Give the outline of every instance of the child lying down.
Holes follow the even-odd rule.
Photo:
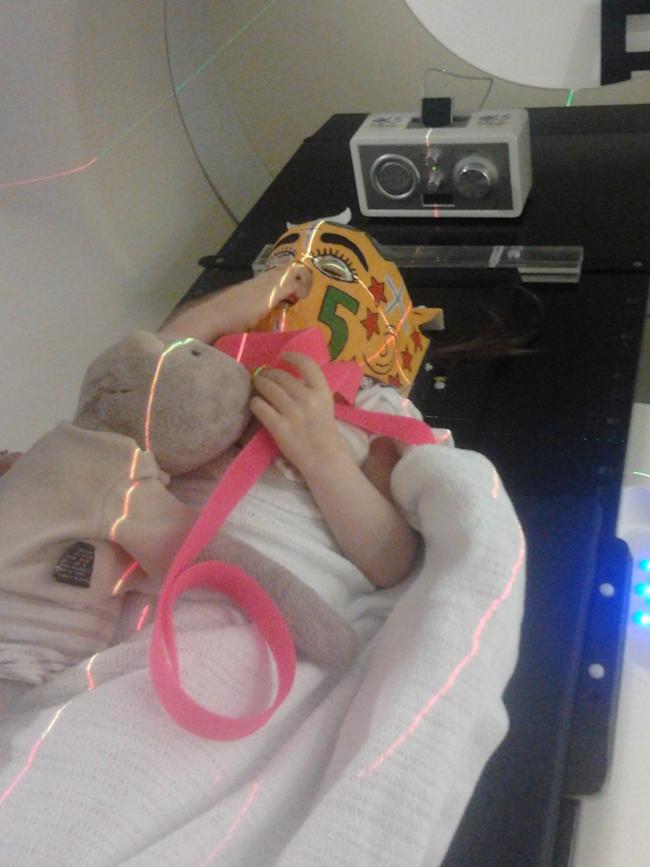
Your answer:
[[[516,661],[523,601],[525,547],[517,519],[492,464],[478,453],[430,444],[401,450],[331,421],[332,401],[309,362],[291,358],[296,385],[274,371],[242,376],[241,366],[207,350],[217,333],[238,332],[268,313],[286,328],[299,327],[305,303],[318,296],[321,268],[325,279],[317,312],[341,359],[357,321],[362,339],[350,351],[373,372],[356,402],[404,416],[415,412],[399,392],[416,369],[419,338],[399,346],[400,322],[409,307],[391,270],[378,271],[361,239],[344,227],[323,225],[285,232],[267,274],[181,310],[155,335],[141,332],[124,340],[145,356],[132,390],[159,373],[145,433],[133,430],[129,448],[110,452],[121,469],[116,510],[103,538],[62,514],[75,502],[59,502],[65,540],[92,541],[95,571],[88,572],[87,551],[56,559],[60,574],[79,585],[50,580],[61,627],[30,643],[48,604],[45,581],[31,597],[3,587],[0,616],[7,601],[31,605],[16,641],[1,618],[2,654],[32,646],[34,682],[0,717],[0,862],[20,867],[56,863],[140,867],[151,864],[310,867],[315,864],[391,867],[396,864],[440,865],[482,771],[509,727],[502,697]],[[297,585],[312,594],[303,618],[336,639],[352,630],[359,644],[348,665],[331,676],[313,656],[313,631],[294,638],[302,654],[288,698],[263,728],[236,743],[195,737],[175,724],[156,703],[149,670],[150,619],[140,633],[124,630],[124,613],[111,647],[76,666],[79,644],[53,661],[65,668],[48,679],[42,661],[63,635],[85,641],[79,621],[97,614],[95,642],[127,588],[125,611],[137,614],[148,589],[156,596],[155,574],[169,556],[145,530],[152,518],[176,528],[201,504],[250,431],[249,416],[275,436],[283,454],[232,511],[221,532],[232,546],[247,540],[256,556],[265,555],[275,578],[279,608]],[[254,630],[227,602],[213,607],[187,593],[175,610],[184,680],[198,700],[225,713],[247,713],[268,701],[270,677],[259,688],[260,650]],[[201,369],[212,384],[237,376],[242,403],[225,408],[213,403],[208,418],[240,418],[214,457],[193,470],[159,448],[157,424],[194,437],[193,460],[205,445],[189,413]],[[128,403],[131,393],[121,378],[139,354],[130,352],[119,375],[94,362],[80,400],[81,422],[101,413],[90,398],[98,393],[109,408]],[[325,519],[317,501],[321,489],[344,511],[353,496],[383,522],[381,534],[354,515],[349,519],[380,553],[366,552],[335,514]],[[0,480],[0,530],[13,519],[16,538],[4,538],[15,552],[21,536],[9,506],[32,448]],[[116,589],[89,607],[65,608],[56,594],[66,589],[81,594]],[[166,371],[182,380],[184,395],[164,401]],[[115,433],[70,425],[75,433],[115,442]],[[314,434],[313,448],[305,449],[293,426],[306,436]],[[345,488],[340,503],[328,485],[340,481]],[[74,468],[62,462],[61,491]],[[395,336],[367,347],[391,326]],[[215,388],[203,392],[204,416]],[[268,574],[251,566],[248,571],[261,582]],[[14,671],[28,662],[17,654]],[[402,580],[416,549],[414,568]],[[323,640],[321,661],[332,647]]]
[[[131,590],[156,592],[175,552],[217,482],[257,425],[267,428],[282,455],[232,515],[216,554],[235,558],[265,586],[286,617],[299,650],[323,667],[337,667],[354,653],[354,600],[358,595],[395,586],[411,573],[419,537],[391,499],[390,476],[399,457],[398,446],[387,437],[372,437],[335,419],[333,397],[320,367],[309,357],[294,352],[283,359],[288,368],[265,368],[249,375],[212,357],[211,344],[224,334],[253,330],[301,328],[320,323],[335,357],[362,360],[366,377],[355,404],[362,409],[422,418],[404,395],[417,370],[426,341],[417,326],[440,311],[408,313],[408,296],[396,268],[381,258],[367,235],[323,221],[289,230],[279,241],[264,274],[175,312],[156,335],[133,334],[92,363],[85,380],[76,417],[43,437],[0,481],[0,679],[36,683],[102,649],[112,642],[123,594]],[[220,403],[213,414],[218,424],[205,428],[206,402],[197,401],[200,415],[192,417],[190,388],[206,389],[192,366],[200,364],[221,387],[230,376],[236,378],[239,398]],[[314,548],[304,540],[316,536],[327,556],[350,561],[345,579],[329,581],[310,568]],[[183,456],[169,453],[152,431],[185,445]],[[181,396],[166,394],[162,382],[176,369]],[[154,402],[142,401],[157,376]],[[143,360],[136,372],[126,368],[140,352]],[[128,402],[140,393],[138,408]],[[128,419],[117,417],[126,404]],[[354,328],[364,336],[354,342]]]

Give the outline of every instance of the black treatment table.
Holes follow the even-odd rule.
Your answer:
[[[469,361],[428,372],[422,367],[411,395],[431,425],[452,428],[457,446],[483,452],[497,467],[518,511],[528,542],[527,598],[519,663],[505,696],[511,722],[510,732],[486,767],[444,863],[444,867],[564,867],[570,863],[571,842],[582,796],[597,792],[604,782],[611,752],[629,587],[628,547],[615,537],[616,518],[647,298],[650,255],[650,105],[531,109],[534,187],[522,217],[515,219],[396,219],[363,217],[358,210],[348,141],[366,115],[335,115],[301,146],[221,250],[206,257],[204,271],[185,297],[185,301],[251,276],[251,265],[264,245],[275,240],[287,225],[352,210],[352,224],[366,230],[382,244],[579,245],[585,250],[580,282],[530,284],[543,303],[545,321],[531,355],[485,361]],[[503,272],[403,271],[414,302],[443,307],[449,338],[466,336],[482,303],[504,312],[513,311],[519,296]],[[592,661],[603,665],[607,676],[594,680],[587,671]],[[605,582],[617,590],[609,599],[597,590]],[[436,389],[433,375],[446,375],[446,388]]]

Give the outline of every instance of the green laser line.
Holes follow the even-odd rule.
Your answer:
[[[174,92],[178,93],[183,89],[208,66],[214,62],[231,44],[239,38],[263,15],[274,5],[277,3],[277,0],[270,0],[248,23],[244,25],[232,36],[198,69],[176,88]]]
[[[133,124],[116,139],[102,150],[97,156],[97,160],[101,159],[138,126],[143,123],[164,105],[174,98],[174,94],[178,94],[220,56],[230,45],[244,34],[251,26],[275,4],[278,0],[270,0],[251,20],[244,25],[224,43],[218,48],[216,52],[183,82],[179,86],[174,88],[173,93],[167,96],[159,103]]]
[[[169,101],[174,99],[176,95],[218,58],[231,44],[239,38],[262,16],[279,1],[277,0],[270,0],[252,19],[242,26],[224,43],[195,71],[183,82],[177,87],[173,87],[172,93],[168,95],[155,106],[131,125],[115,139],[101,150],[96,157],[83,168],[88,168],[104,157],[119,143],[135,129],[142,124]],[[6,187],[24,185],[45,180],[51,180],[79,172],[78,168],[47,177],[36,178],[31,180],[17,181],[0,185],[0,189]]]

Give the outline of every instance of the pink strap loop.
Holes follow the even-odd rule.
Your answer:
[[[159,602],[150,648],[150,671],[159,699],[172,718],[182,727],[195,734],[208,739],[225,740],[239,739],[254,733],[267,722],[289,693],[295,675],[295,651],[291,635],[284,619],[275,605],[254,580],[242,570],[231,564],[213,561],[196,563],[176,577]],[[227,717],[208,711],[187,694],[181,686],[172,616],[172,609],[177,598],[186,591],[199,588],[208,589],[225,594],[244,611],[259,630],[275,661],[278,673],[278,688],[275,700],[264,712],[240,717]]]
[[[229,467],[175,556],[162,587],[156,612],[149,655],[150,671],[153,685],[163,706],[180,726],[201,737],[219,740],[239,739],[254,733],[267,722],[288,695],[294,680],[296,663],[295,649],[289,629],[279,609],[258,583],[235,565],[214,561],[194,562],[197,556],[214,537],[231,511],[278,454],[278,449],[268,432],[262,428],[251,440]],[[266,642],[275,661],[278,674],[278,687],[275,700],[266,710],[248,716],[228,717],[207,710],[186,693],[181,686],[172,609],[178,597],[187,591],[196,588],[208,589],[225,595],[241,608],[255,625]],[[320,364],[333,392],[341,394],[349,405],[353,402],[361,380],[361,369],[353,362],[330,362],[322,333],[316,328],[298,332],[229,335],[214,344],[246,365],[251,370],[263,364],[282,365],[280,355],[288,350],[310,354]],[[336,403],[335,411],[338,418],[367,430],[412,444],[436,443],[429,426],[418,420],[359,410],[353,406]]]
[[[221,481],[214,489],[206,505],[176,554],[162,586],[155,617],[149,655],[150,672],[154,688],[163,706],[180,726],[201,737],[218,740],[231,740],[246,737],[264,725],[288,695],[295,676],[296,658],[292,636],[279,609],[256,581],[234,565],[218,561],[205,561],[191,564],[220,528],[227,516],[277,454],[278,450],[268,432],[260,430],[229,467]],[[275,661],[278,677],[278,687],[275,700],[265,711],[251,715],[232,718],[211,712],[199,705],[181,686],[172,612],[177,598],[185,592],[196,587],[223,593],[245,612],[265,640]]]

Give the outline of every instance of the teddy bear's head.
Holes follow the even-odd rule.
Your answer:
[[[216,457],[237,440],[250,421],[249,403],[251,384],[249,372],[231,357],[197,340],[168,338],[137,330],[107,350],[90,364],[83,383],[74,423],[86,429],[108,431],[132,437],[141,448],[152,452],[161,468],[172,476],[195,469]]]

